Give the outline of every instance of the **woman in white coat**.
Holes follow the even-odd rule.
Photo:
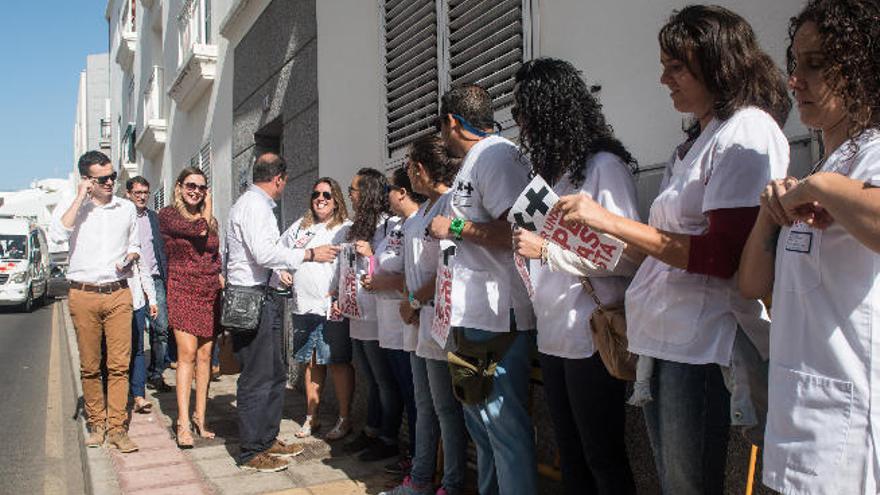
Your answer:
[[[760,213],[743,255],[739,287],[748,298],[773,295],[769,383],[769,408],[765,440],[763,480],[770,487],[785,494],[863,494],[880,492],[880,348],[880,175],[880,3],[870,0],[814,0],[790,23],[789,86],[796,99],[802,123],[820,131],[825,155],[803,181],[791,178],[769,182],[762,197]]]
[[[695,118],[685,143],[677,148],[666,169],[660,190],[652,205],[648,225],[613,213],[585,195],[562,196],[559,204],[565,220],[580,222],[624,240],[630,249],[647,255],[626,293],[629,350],[656,359],[650,388],[654,399],[644,406],[645,420],[663,493],[676,495],[723,493],[730,411],[730,395],[724,386],[721,369],[730,365],[736,335],[741,327],[749,334],[748,322],[759,321],[761,307],[739,296],[734,278],[742,249],[757,213],[761,191],[769,179],[784,177],[788,162],[788,142],[780,129],[791,107],[782,73],[758,45],[753,30],[742,17],[722,7],[694,5],[675,12],[659,33],[662,71],[660,82],[669,88],[674,108]]]

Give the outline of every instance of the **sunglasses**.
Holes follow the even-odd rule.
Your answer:
[[[384,190],[385,194],[388,194],[389,192],[403,189],[404,188],[391,184],[386,184]]]
[[[192,182],[188,182],[183,184],[184,188],[188,191],[192,192],[197,190],[202,193],[206,193],[208,189],[208,185],[200,185]]]
[[[117,172],[112,172],[111,174],[104,176],[96,177],[88,176],[89,179],[94,181],[98,184],[103,185],[109,182],[115,182],[117,178]]]
[[[325,191],[313,191],[311,195],[311,199],[314,200],[320,197],[322,197],[326,200],[331,200],[333,195],[329,192]]]

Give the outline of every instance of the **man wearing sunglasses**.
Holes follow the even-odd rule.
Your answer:
[[[49,231],[52,240],[59,243],[69,242],[69,261],[67,277],[70,282],[69,308],[76,331],[81,364],[81,379],[90,434],[86,442],[88,447],[101,447],[105,442],[124,453],[136,451],[138,447],[127,435],[126,426],[129,385],[129,363],[131,355],[132,296],[126,279],[131,275],[131,266],[139,257],[140,245],[134,204],[112,194],[117,176],[108,157],[99,151],[90,151],[79,157],[78,168],[81,178],[77,195],[66,203],[59,204],[55,209]],[[105,399],[101,370],[102,338],[106,343],[107,391]]]

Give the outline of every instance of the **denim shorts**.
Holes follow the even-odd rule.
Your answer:
[[[315,363],[321,365],[350,363],[352,359],[352,352],[348,320],[346,319],[340,322],[327,321],[323,316],[310,314],[302,315],[293,314],[293,321],[294,332],[293,337],[293,359],[299,363],[309,363],[314,352]]]

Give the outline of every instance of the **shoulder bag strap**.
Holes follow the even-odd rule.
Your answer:
[[[605,310],[596,293],[595,289],[588,277],[581,277],[581,282],[582,286],[585,290],[590,296],[596,304],[597,308]]]

